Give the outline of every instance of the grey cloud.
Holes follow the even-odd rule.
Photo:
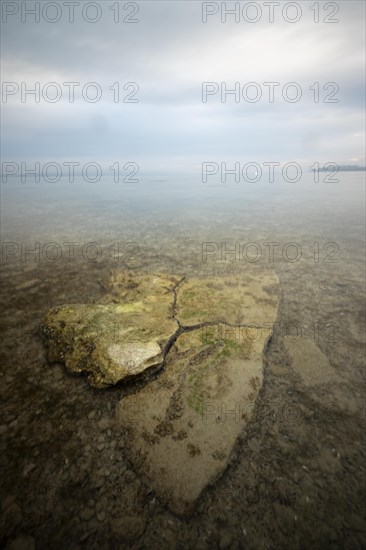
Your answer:
[[[364,52],[363,6],[361,2],[340,2],[340,23],[332,25],[314,24],[309,18],[296,24],[221,24],[217,18],[201,24],[201,2],[140,2],[140,24],[114,24],[106,17],[93,26],[77,18],[74,25],[64,21],[54,24],[22,24],[14,18],[3,26],[2,45],[4,68],[3,80],[58,81],[100,82],[106,90],[115,80],[121,83],[135,81],[140,85],[139,105],[116,105],[109,96],[93,106],[79,101],[72,105],[65,102],[49,105],[10,101],[2,106],[4,121],[4,154],[12,156],[75,156],[94,155],[108,157],[119,154],[145,158],[172,155],[241,154],[256,156],[299,157],[332,154],[343,158],[363,156],[362,119],[364,85],[363,72]],[[314,104],[310,96],[295,105],[283,103],[235,104],[215,100],[203,105],[201,101],[201,82],[206,81],[248,82],[253,80],[261,83],[267,81],[297,81],[306,89],[314,82],[337,82],[340,86],[340,104]]]

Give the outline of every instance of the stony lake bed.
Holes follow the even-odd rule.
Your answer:
[[[143,260],[116,267],[115,262],[9,263],[3,267],[2,303],[4,314],[1,444],[2,544],[11,548],[124,548],[275,548],[289,546],[300,548],[361,548],[365,545],[364,508],[364,402],[362,308],[359,300],[362,284],[356,268],[352,273],[338,265],[319,264],[314,275],[314,264],[258,266],[227,263],[202,265],[198,254],[196,263],[170,251],[144,253]],[[50,335],[41,331],[57,320],[60,331],[70,325],[60,318],[69,304],[109,313],[128,303],[129,321],[117,324],[128,329],[131,338],[123,338],[124,345],[135,345],[139,329],[146,329],[161,349],[149,345],[147,354],[140,355],[140,362],[156,356],[146,376],[136,376],[136,362],[126,364],[135,374],[123,381],[89,373],[77,374],[56,346],[50,358]],[[79,314],[73,309],[73,328],[62,345],[71,353],[67,338],[77,339],[75,320]],[[224,352],[224,367],[217,366],[210,355]],[[149,288],[147,304],[138,294],[140,283]],[[254,373],[247,379],[242,366],[251,364]],[[159,302],[159,323],[150,322]],[[179,291],[187,291],[183,309],[180,305]],[[94,326],[92,336],[100,340],[104,334]],[[163,289],[164,299],[156,300],[155,288]],[[114,356],[125,365],[125,354],[114,351]],[[196,326],[198,330],[180,331],[181,326]],[[302,335],[293,330],[295,318]],[[82,327],[91,327],[84,314]],[[214,296],[220,295],[218,314]],[[160,277],[163,285],[150,285]]]

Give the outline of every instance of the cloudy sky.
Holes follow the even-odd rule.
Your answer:
[[[229,14],[224,24],[219,13],[207,16],[207,23],[202,23],[202,10],[213,11],[222,4],[213,2],[205,8],[200,1],[137,1],[139,12],[134,14],[136,2],[120,3],[119,22],[114,22],[116,2],[104,0],[84,10],[87,18],[101,17],[94,24],[84,20],[81,9],[88,3],[81,0],[74,8],[74,22],[69,21],[69,8],[61,0],[59,12],[51,5],[36,24],[32,15],[21,13],[22,4],[31,9],[35,2],[3,2],[2,35],[2,120],[3,160],[64,161],[93,160],[100,163],[136,161],[147,171],[192,171],[204,161],[297,161],[306,164],[331,161],[365,165],[364,73],[364,14],[364,1],[350,1],[319,3],[319,23],[314,22],[313,2],[298,2],[302,13],[298,22],[289,23],[283,15],[283,2],[275,7],[273,24],[269,22],[269,8],[259,1],[260,10],[245,12],[247,19],[259,18],[254,24],[246,21],[241,10],[239,23]],[[52,103],[57,87],[46,87],[46,100],[41,93],[39,104],[30,93],[22,103],[21,90],[34,88],[37,81],[41,88],[50,83],[57,83],[62,93],[60,100]],[[89,82],[96,82],[103,94],[98,102],[87,102],[81,91]],[[283,91],[291,98],[297,93],[295,87],[283,88],[288,82],[295,82],[302,95],[298,102],[284,101]],[[240,91],[239,102],[232,93],[222,102],[220,91],[234,88],[236,82]],[[209,88],[215,92],[202,102],[202,82],[217,83]],[[64,82],[76,82],[74,103],[69,102],[69,88]],[[273,104],[269,102],[267,82],[276,82]],[[263,96],[257,103],[246,101],[259,89]],[[285,12],[288,20],[296,17],[295,7]],[[119,83],[121,102],[113,102],[118,85],[113,83]],[[92,100],[97,89],[87,86],[89,96]],[[338,19],[338,23],[324,23],[324,18]],[[319,82],[319,102],[314,101],[317,87]],[[129,94],[136,102],[122,102]],[[123,22],[123,18],[139,20],[135,23]],[[257,88],[244,86],[251,82],[257,83]],[[327,97],[338,102],[323,102]],[[137,83],[124,89],[125,83]]]

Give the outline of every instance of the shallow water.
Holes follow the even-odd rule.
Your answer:
[[[293,543],[293,547],[362,547],[366,541],[362,519],[365,476],[364,419],[364,250],[365,200],[364,173],[340,173],[338,183],[314,182],[312,173],[306,173],[300,182],[291,184],[278,177],[274,182],[242,183],[213,181],[203,184],[199,176],[142,176],[139,183],[131,184],[104,180],[97,183],[59,181],[55,184],[9,181],[2,187],[2,305],[4,310],[1,389],[3,408],[1,468],[4,474],[1,484],[3,496],[13,495],[23,512],[15,529],[31,531],[41,548],[52,538],[55,549],[76,541],[91,548],[112,547],[120,538],[101,514],[114,517],[122,507],[134,525],[123,523],[121,530],[130,533],[126,547],[214,547],[230,533],[232,547],[271,548]],[[48,366],[42,345],[35,332],[47,309],[56,304],[94,302],[102,297],[111,268],[135,270],[164,271],[186,276],[237,273],[243,270],[274,270],[279,276],[282,295],[276,330],[265,357],[265,381],[251,425],[235,447],[232,463],[223,477],[203,494],[192,517],[184,518],[172,515],[139,479],[123,456],[123,435],[114,431],[114,409],[123,389],[99,392],[88,387],[84,379],[68,375],[61,366]],[[296,344],[311,339],[325,355],[342,383],[334,385],[327,379],[315,398],[292,368],[283,341],[289,334]],[[94,511],[89,519],[79,513],[83,507]]]
[[[89,183],[80,177],[73,184],[66,178],[54,184],[44,182],[36,183],[29,177],[24,184],[16,178],[8,178],[8,182],[3,185],[2,215],[4,236],[40,236],[44,238],[67,235],[74,238],[86,234],[100,239],[106,235],[117,238],[125,231],[137,230],[136,225],[151,232],[167,225],[179,231],[191,229],[193,237],[199,228],[209,234],[218,229],[233,229],[242,234],[251,231],[254,238],[265,231],[280,232],[296,237],[302,232],[312,230],[316,238],[321,230],[327,236],[335,238],[340,235],[349,234],[353,228],[361,234],[364,221],[364,172],[337,173],[338,182],[324,182],[326,174],[319,174],[320,182],[314,183],[314,173],[304,172],[301,180],[296,183],[285,182],[281,174],[275,174],[275,180],[271,183],[263,176],[258,183],[243,182],[237,183],[228,175],[226,184],[221,182],[219,176],[214,176],[206,183],[202,182],[200,175],[168,176],[164,179],[151,176],[141,176],[139,183],[114,183],[111,177],[96,183]]]

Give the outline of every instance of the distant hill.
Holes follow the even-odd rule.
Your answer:
[[[366,167],[364,167],[356,165],[339,165],[338,168],[338,172],[347,172],[362,171],[366,171]],[[332,162],[332,165],[327,167],[319,167],[319,169],[311,169],[314,173],[315,171],[322,172],[326,172],[331,171],[329,172],[334,172],[334,165]]]

